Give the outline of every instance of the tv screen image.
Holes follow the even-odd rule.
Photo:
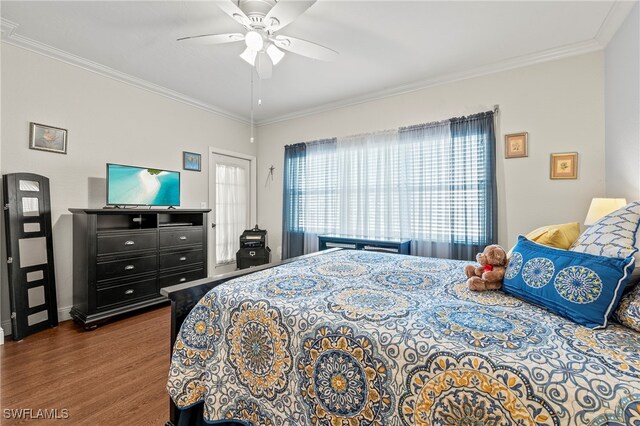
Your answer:
[[[108,163],[107,168],[107,205],[135,205],[158,206],[180,206],[180,172],[149,168],[114,164]]]

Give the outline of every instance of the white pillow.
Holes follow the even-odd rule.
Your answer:
[[[599,220],[593,225],[586,229],[573,244],[569,250],[579,252],[610,257],[625,258],[634,254],[636,267],[640,266],[640,242],[638,236],[638,230],[640,222],[640,202],[633,202],[605,216]]]

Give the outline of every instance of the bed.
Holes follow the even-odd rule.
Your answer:
[[[465,262],[348,250],[332,250],[224,281],[206,293],[198,302],[193,295],[176,303],[175,295],[186,290],[168,291],[174,295],[174,342],[167,389],[178,411],[200,406],[205,422],[227,419],[245,420],[254,425],[484,425],[640,425],[640,333],[614,323],[602,330],[591,330],[498,291],[475,293],[467,290],[463,268]],[[197,286],[203,293],[203,282]]]

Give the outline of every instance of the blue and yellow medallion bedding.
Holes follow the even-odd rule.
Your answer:
[[[485,426],[532,425],[640,425],[640,333],[614,323],[601,331],[586,328],[500,292],[473,293],[467,289],[463,269],[464,262],[355,251],[342,251],[311,257],[242,277],[216,287],[201,300],[183,323],[174,347],[167,388],[178,408],[186,408],[204,401],[204,420],[245,419],[257,425],[324,425],[341,426],[374,425],[462,425]]]

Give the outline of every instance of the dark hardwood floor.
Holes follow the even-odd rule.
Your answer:
[[[62,322],[58,327],[32,335],[19,342],[8,340],[0,349],[0,424],[5,425],[25,424],[122,425],[163,425],[168,419],[168,397],[165,391],[169,362],[170,308],[165,306],[104,324],[93,331],[85,331],[71,321]],[[59,417],[63,416],[63,409],[68,410],[68,420],[23,420],[7,419],[7,409],[33,409],[34,416],[38,409],[58,409]]]

